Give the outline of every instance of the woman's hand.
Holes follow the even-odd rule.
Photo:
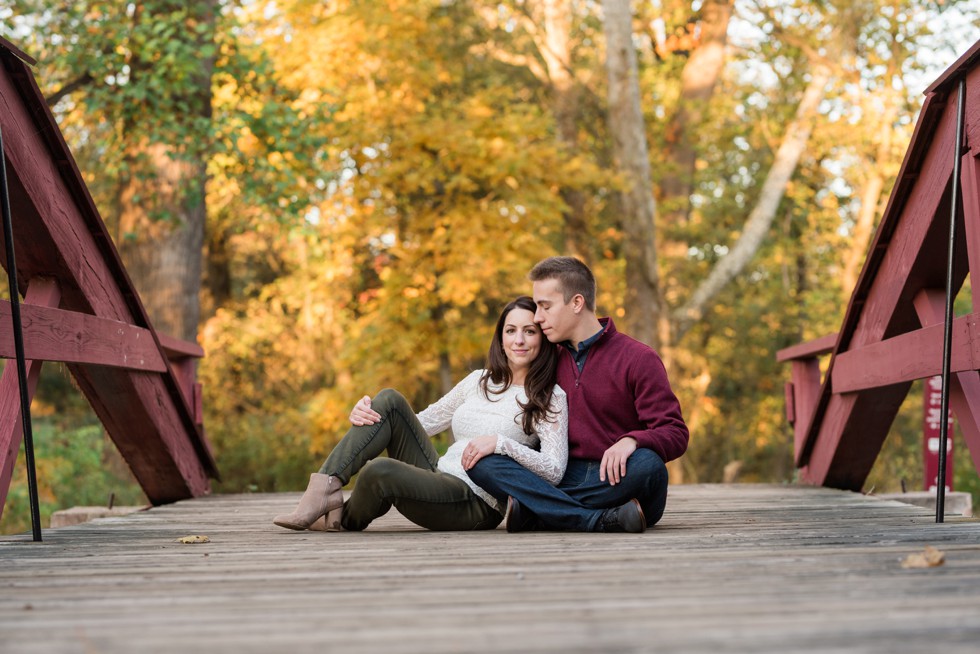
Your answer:
[[[371,409],[371,400],[370,396],[364,395],[357,403],[352,410],[349,416],[349,421],[356,426],[372,425],[381,421],[381,415]]]
[[[464,449],[462,457],[462,464],[465,470],[470,470],[481,459],[486,456],[495,452],[497,441],[497,435],[486,435],[473,438]]]

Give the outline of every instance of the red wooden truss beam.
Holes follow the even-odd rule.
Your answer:
[[[21,309],[26,359],[102,365],[132,370],[141,370],[161,373],[167,370],[163,355],[148,330],[118,321],[24,302]],[[7,331],[0,331],[0,358],[14,359],[13,334]],[[11,319],[9,302],[0,300],[0,324],[7,324]]]
[[[18,383],[16,365],[4,365],[0,381],[0,511],[3,505],[23,436],[21,417],[20,388]],[[39,279],[31,283],[22,309],[29,304],[36,306],[49,307],[57,305],[60,299],[60,291],[56,283],[49,279]],[[42,363],[40,360],[30,360],[29,355],[26,362],[27,366],[28,396],[32,400],[36,389]],[[10,324],[8,315],[6,324]]]
[[[799,456],[810,428],[820,396],[821,387],[820,356],[832,352],[838,339],[837,333],[783,349],[777,352],[777,362],[792,362],[791,382],[786,383],[785,391],[786,411],[787,419],[794,428],[794,449],[797,465],[799,465]]]
[[[962,427],[975,464],[980,471],[980,374],[980,294],[976,290],[980,264],[980,41],[929,90],[895,186],[837,336],[780,351],[779,360],[793,362],[793,382],[787,389],[787,414],[794,422],[797,467],[804,482],[860,490],[913,380],[938,374],[942,367],[943,327],[936,307],[937,289],[946,286],[945,266],[953,183],[961,184],[963,217],[952,280],[955,293],[971,270],[974,274],[973,312],[954,321],[950,404]],[[956,89],[951,80],[967,76],[965,131],[966,153],[956,139]],[[832,350],[822,382],[817,357],[833,342]],[[953,180],[953,161],[960,156],[961,179]]]
[[[25,322],[25,345],[30,356],[64,362],[152,503],[158,504],[208,493],[217,469],[201,425],[200,388],[194,380],[195,359],[203,354],[198,346],[161,336],[153,328],[69,150],[25,59],[0,39],[0,113],[8,166],[8,181],[17,256],[17,278],[30,290],[41,279],[54,279],[61,296],[54,304],[27,300],[21,307]],[[9,335],[5,326],[0,327],[0,354],[7,355]],[[6,494],[9,478],[0,480],[0,508]],[[3,404],[0,422],[8,424],[11,410]],[[11,448],[13,437],[0,442],[0,452]],[[0,306],[0,320],[10,306]]]
[[[851,393],[929,377],[940,374],[942,367],[943,333],[944,326],[941,322],[857,349],[839,353],[832,376],[832,386],[835,393]],[[953,327],[950,372],[974,371],[980,369],[980,314],[971,314],[954,320]]]

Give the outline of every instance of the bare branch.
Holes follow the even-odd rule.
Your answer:
[[[56,92],[45,98],[46,103],[50,107],[54,107],[60,100],[94,81],[94,79],[89,72],[85,73],[63,86]]]
[[[771,7],[765,6],[758,2],[752,2],[753,6],[765,17],[767,23],[773,27],[774,35],[781,41],[800,50],[812,65],[821,65],[831,68],[835,74],[840,74],[842,67],[839,60],[828,54],[823,54],[804,38],[786,29],[774,14]]]
[[[818,63],[802,98],[793,121],[788,127],[761,190],[759,200],[751,212],[741,234],[729,252],[719,259],[709,274],[694,292],[688,301],[672,313],[675,337],[678,341],[704,314],[712,301],[727,284],[743,271],[758,250],[771,225],[788,183],[794,172],[812,131],[815,114],[831,78],[831,67]]]
[[[538,60],[531,56],[516,54],[499,47],[494,41],[489,41],[485,43],[473,48],[472,51],[483,54],[505,64],[517,67],[526,68],[543,84],[548,85],[551,83],[547,72]]]

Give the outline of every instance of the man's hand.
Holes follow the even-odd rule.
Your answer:
[[[371,409],[371,397],[366,395],[359,400],[350,413],[349,420],[353,425],[357,426],[372,425],[382,420],[381,415]]]
[[[631,437],[624,437],[605,451],[601,460],[599,473],[601,481],[609,481],[610,485],[616,485],[627,472],[626,464],[629,457],[637,448],[637,441]]]
[[[470,470],[482,458],[495,452],[497,441],[497,435],[486,435],[473,438],[464,449],[462,457],[462,463],[465,470]]]

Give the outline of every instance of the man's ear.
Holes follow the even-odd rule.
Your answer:
[[[584,297],[580,294],[576,294],[571,301],[574,314],[579,314],[585,306],[585,302]]]

